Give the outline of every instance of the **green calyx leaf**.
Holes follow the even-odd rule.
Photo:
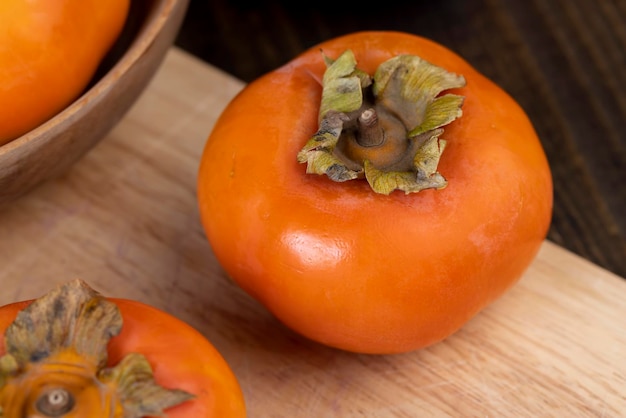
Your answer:
[[[364,169],[366,178],[373,190],[379,193],[387,195],[396,190],[400,190],[406,193],[412,193],[431,188],[434,189],[441,189],[447,186],[447,181],[441,174],[436,171],[438,162],[445,147],[446,142],[438,139],[437,135],[433,135],[427,139],[416,154],[414,164],[416,171],[390,171],[386,172],[378,170],[366,159]]]
[[[0,388],[4,386],[8,379],[17,374],[19,370],[19,365],[16,359],[10,353],[0,357]]]
[[[332,61],[326,56],[326,61],[329,66],[323,77],[323,89],[322,98],[319,115],[321,120],[330,111],[347,113],[356,110],[361,106],[363,100],[362,93],[365,84],[370,82],[369,77],[364,73],[356,69],[356,60],[352,51],[348,50],[341,55],[337,60]]]
[[[169,389],[162,387],[155,382],[152,369],[148,361],[143,355],[132,353],[123,358],[115,367],[101,370],[98,376],[99,380],[115,389],[120,396],[126,417],[139,418],[146,416],[164,416],[164,410],[194,398],[192,394],[176,389]]]
[[[351,180],[358,177],[358,172],[348,169],[343,160],[337,156],[334,152],[336,146],[343,128],[343,124],[347,119],[344,113],[334,111],[326,112],[325,117],[321,119],[320,128],[317,132],[305,145],[298,155],[298,162],[307,162],[307,173],[322,174],[326,174],[333,180],[337,182]]]
[[[320,119],[318,131],[310,138],[298,154],[299,163],[307,163],[307,173],[324,174],[335,181],[345,181],[364,177],[376,193],[388,194],[395,190],[413,193],[429,188],[440,189],[447,185],[445,178],[436,170],[446,143],[440,139],[444,127],[463,115],[461,109],[464,97],[454,94],[441,94],[446,90],[463,87],[466,83],[463,76],[451,73],[416,56],[408,55],[397,56],[381,64],[372,78],[358,68],[354,55],[349,49],[335,60],[325,57],[327,68],[323,78],[324,83],[319,114]],[[386,157],[377,159],[377,152]]]
[[[300,163],[307,162],[307,173],[326,174],[333,180],[338,182],[350,180],[357,178],[359,173],[348,168],[343,160],[336,155],[334,151],[343,129],[343,123],[349,120],[348,113],[356,111],[363,106],[363,90],[371,85],[371,79],[366,73],[356,68],[356,60],[352,51],[347,50],[335,60],[324,55],[324,59],[328,67],[323,77],[323,90],[319,113],[320,126],[318,130],[299,153],[297,158]]]

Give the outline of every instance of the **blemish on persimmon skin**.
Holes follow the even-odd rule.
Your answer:
[[[229,173],[229,176],[231,179],[235,177],[236,169],[235,170],[236,164],[236,158],[234,154],[232,157],[232,162]]]

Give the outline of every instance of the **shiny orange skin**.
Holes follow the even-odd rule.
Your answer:
[[[98,66],[121,32],[129,11],[130,0],[1,0],[0,5],[0,107],[0,145],[10,141],[35,128],[62,110],[77,98],[92,78]]]
[[[144,355],[153,367],[156,382],[165,387],[181,389],[194,394],[195,398],[165,411],[168,418],[244,418],[246,414],[243,395],[236,377],[224,359],[211,343],[192,327],[167,313],[136,301],[121,299],[109,299],[117,305],[120,310],[123,320],[122,332],[110,341],[108,351],[109,356],[108,365],[115,365],[128,353],[139,353]],[[30,301],[24,301],[0,307],[0,335],[4,335],[5,330],[15,318],[18,312],[29,305]],[[0,337],[0,356],[5,354],[4,339]]]
[[[512,286],[529,266],[546,235],[552,213],[552,178],[544,151],[526,114],[511,97],[453,52],[429,40],[398,32],[360,32],[333,39],[312,48],[294,60],[248,85],[223,111],[205,145],[198,176],[198,199],[203,226],[217,258],[229,276],[288,327],[320,343],[350,351],[379,354],[405,352],[425,347],[448,337]],[[398,54],[413,54],[466,77],[467,86],[454,92],[464,95],[463,116],[446,127],[442,138],[448,141],[438,169],[450,183],[444,190],[429,190],[407,195],[397,191],[387,196],[373,193],[365,181],[333,182],[325,176],[305,174],[305,165],[296,163],[296,154],[316,129],[322,77],[325,67],[319,50],[333,58],[349,48],[354,51],[359,67],[371,75],[380,63]]]

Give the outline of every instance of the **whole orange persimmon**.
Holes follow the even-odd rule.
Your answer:
[[[392,32],[358,32],[320,43],[282,67],[247,85],[222,112],[205,145],[198,176],[198,199],[203,226],[216,257],[230,277],[292,330],[323,344],[360,353],[396,353],[419,349],[445,339],[511,287],[530,265],[546,235],[552,212],[552,181],[549,166],[538,137],[524,111],[510,96],[453,52],[434,42],[411,34]]]
[[[0,110],[0,146],[35,128],[59,112],[77,98],[90,81],[102,60],[120,34],[128,15],[130,0],[1,0],[0,5]]]
[[[160,310],[132,300],[104,298],[79,279],[62,285],[36,300],[20,302],[0,307],[0,358],[0,416],[9,418],[26,417],[45,417],[136,418],[158,416],[173,418],[241,418],[246,416],[244,398],[237,380],[226,361],[208,340],[187,324]]]

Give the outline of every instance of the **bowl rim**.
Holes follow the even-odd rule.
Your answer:
[[[0,158],[26,145],[49,139],[43,133],[52,131],[57,126],[67,120],[71,119],[82,112],[86,112],[101,97],[114,86],[117,79],[135,65],[150,47],[158,36],[175,7],[180,3],[185,3],[190,0],[156,0],[156,9],[153,13],[153,17],[142,26],[128,48],[108,71],[90,87],[72,101],[69,105],[49,119],[26,133],[0,146]]]

